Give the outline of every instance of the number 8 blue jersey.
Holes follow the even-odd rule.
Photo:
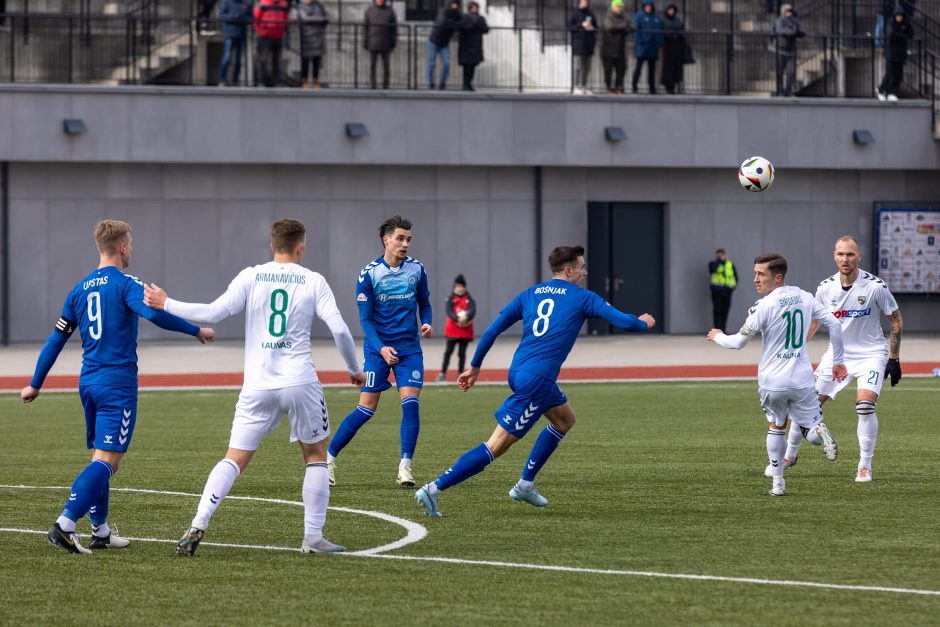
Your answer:
[[[524,323],[522,338],[512,360],[510,371],[525,371],[553,380],[557,379],[561,367],[570,352],[586,320],[590,318],[602,318],[619,327],[628,330],[647,330],[647,325],[634,316],[617,310],[598,295],[575,284],[557,278],[526,289],[514,298],[487,329],[482,337],[470,365],[478,368],[498,335],[520,320]]]

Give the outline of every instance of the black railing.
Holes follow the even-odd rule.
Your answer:
[[[197,38],[191,19],[169,19],[140,15],[107,17],[7,14],[7,29],[0,33],[0,82],[60,82],[122,84],[166,83],[192,85],[217,85],[218,63],[224,38]],[[769,96],[780,91],[777,76],[782,54],[779,40],[766,33],[740,32],[686,32],[697,62],[683,67],[684,79],[679,86],[679,93]],[[526,92],[560,92],[572,90],[573,66],[566,29],[494,28],[484,37],[485,61],[477,70],[474,83],[478,89]],[[883,71],[883,60],[871,35],[809,35],[797,42],[795,95],[873,97]],[[363,49],[364,24],[335,22],[326,27],[326,51],[319,83],[324,86],[351,88],[371,87],[369,52]],[[399,24],[397,46],[390,56],[390,88],[417,89],[427,85],[427,40],[431,27],[427,24]],[[936,55],[919,40],[912,50],[903,96],[936,99]],[[293,21],[286,24],[281,84],[299,85],[302,25]],[[248,24],[246,52],[240,84],[249,85],[256,83],[256,34]],[[596,92],[606,91],[600,57],[594,56],[588,88]],[[457,43],[451,45],[450,86],[461,85]],[[628,93],[635,64],[632,42],[628,47],[627,89]],[[639,93],[646,93],[646,69],[639,83]],[[438,59],[433,82],[439,84],[440,68]]]

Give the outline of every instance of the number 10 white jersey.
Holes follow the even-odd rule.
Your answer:
[[[350,372],[358,372],[354,347],[347,327],[337,307],[333,293],[323,276],[297,264],[272,262],[244,269],[233,279],[225,293],[209,305],[199,305],[167,299],[166,309],[188,319],[213,322],[245,310],[245,341],[244,388],[261,390],[276,389],[318,381],[311,353],[310,335],[314,315],[324,321],[334,333],[334,337],[340,334],[348,338],[349,350],[340,347]]]
[[[799,389],[814,386],[813,369],[806,350],[806,343],[811,319],[818,320],[832,331],[833,327],[839,328],[839,323],[833,314],[815,300],[813,295],[794,286],[783,285],[758,301],[751,309],[742,329],[743,334],[761,333],[763,351],[758,370],[759,387],[764,390],[781,391]],[[837,330],[832,337],[838,338],[837,364],[842,362],[841,333]]]

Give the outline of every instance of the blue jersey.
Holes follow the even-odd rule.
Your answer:
[[[528,288],[516,296],[487,329],[481,338],[470,365],[478,368],[498,335],[521,319],[523,323],[523,335],[512,361],[510,371],[526,371],[551,380],[556,380],[561,367],[570,352],[587,318],[602,318],[619,327],[628,330],[647,330],[647,325],[634,316],[620,312],[595,293],[559,278]]]
[[[111,386],[137,386],[137,353],[138,316],[146,317],[163,328],[195,335],[199,333],[199,327],[168,313],[151,309],[143,304],[143,283],[113,266],[106,266],[95,270],[75,286],[65,300],[60,318],[42,351],[31,386],[39,388],[61,349],[74,330],[78,329],[82,339],[83,363],[79,382],[81,386],[104,384]]]
[[[379,352],[383,346],[391,346],[401,356],[421,352],[417,319],[419,315],[422,324],[432,324],[432,313],[427,275],[423,266],[418,260],[408,256],[398,268],[392,268],[379,256],[362,269],[358,276],[356,292],[361,325],[365,336],[366,351]]]

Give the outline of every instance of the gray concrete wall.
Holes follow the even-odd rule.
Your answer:
[[[134,272],[184,299],[207,300],[221,293],[238,269],[267,259],[267,229],[274,218],[293,215],[310,227],[307,265],[326,275],[354,332],[358,330],[352,280],[361,267],[381,252],[375,228],[387,216],[399,212],[415,221],[413,253],[429,267],[435,304],[439,309],[455,273],[464,272],[481,306],[479,323],[485,326],[509,298],[547,270],[535,261],[535,249],[586,241],[587,201],[665,202],[668,214],[667,332],[699,333],[710,325],[706,264],[716,246],[728,249],[744,280],[734,299],[731,325],[740,323],[753,294],[747,281],[751,259],[760,252],[777,250],[792,260],[791,282],[810,289],[835,270],[830,257],[833,239],[846,232],[858,235],[867,254],[870,249],[872,206],[875,201],[940,202],[940,145],[928,133],[930,109],[925,103],[880,104],[873,102],[664,97],[660,98],[585,98],[424,93],[304,92],[290,90],[16,86],[0,87],[0,159],[11,163],[11,340],[39,340],[47,334],[68,289],[96,264],[91,232],[95,221],[107,216],[127,219],[136,227]],[[760,195],[742,191],[734,174],[740,160],[761,153],[778,166],[775,187]],[[909,299],[901,302],[910,330],[940,330],[940,300]],[[543,235],[536,242],[534,166],[543,166]],[[79,137],[65,137],[60,126],[65,117],[83,117],[90,131]],[[342,132],[346,121],[367,122],[370,137],[351,141]],[[603,140],[604,125],[623,125],[630,139],[616,145]],[[854,128],[871,129],[877,142],[861,148],[850,141]],[[227,322],[219,328],[223,336],[240,336],[240,322]],[[144,324],[142,338],[163,337]]]
[[[310,228],[306,265],[323,273],[332,285],[346,320],[357,334],[354,277],[362,266],[381,252],[376,230],[383,218],[398,212],[414,220],[413,254],[428,266],[439,330],[443,318],[440,306],[457,272],[464,273],[480,306],[479,325],[486,325],[509,299],[539,276],[548,277],[546,265],[535,266],[534,169],[521,167],[286,166],[17,163],[11,165],[11,337],[16,341],[41,339],[48,333],[68,290],[96,265],[96,254],[91,234],[95,221],[107,217],[126,219],[135,227],[133,273],[164,286],[173,297],[206,302],[221,293],[240,268],[267,260],[268,227],[275,218],[289,216],[303,220]],[[739,325],[755,295],[749,283],[751,260],[759,253],[774,249],[791,259],[790,281],[812,291],[821,279],[835,272],[831,256],[833,240],[843,233],[857,234],[866,253],[870,250],[872,203],[881,199],[936,200],[940,195],[933,173],[782,171],[773,189],[759,195],[744,192],[727,169],[669,170],[622,168],[544,168],[542,251],[563,243],[584,243],[587,239],[587,201],[649,201],[666,203],[668,218],[667,332],[697,334],[711,325],[706,263],[716,247],[725,247],[739,268],[742,282],[734,300],[730,324]],[[940,299],[901,301],[909,330],[940,330]],[[218,327],[224,338],[242,335],[240,318]],[[170,337],[144,323],[142,338]]]

